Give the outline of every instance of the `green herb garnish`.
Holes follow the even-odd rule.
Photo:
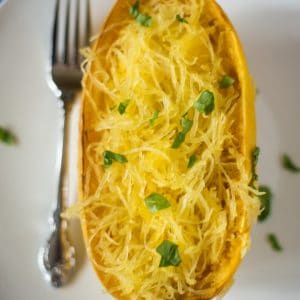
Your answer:
[[[0,141],[8,145],[11,145],[16,144],[16,137],[8,130],[4,128],[0,127]]]
[[[155,213],[163,209],[169,208],[171,205],[167,199],[163,196],[159,194],[155,193],[152,193],[144,199],[144,201],[151,213]]]
[[[264,192],[265,194],[259,196],[259,197],[261,204],[261,208],[262,210],[259,216],[258,217],[258,221],[261,222],[265,221],[268,217],[270,215],[271,209],[272,193],[269,187],[265,186],[260,186],[259,188],[259,192]]]
[[[207,90],[201,93],[201,94],[194,104],[193,107],[197,109],[198,111],[207,115],[211,113],[214,109],[214,94],[211,92]]]
[[[149,120],[150,125],[153,126],[159,115],[159,111],[155,111],[153,114],[152,118]]]
[[[124,163],[128,162],[127,158],[123,155],[116,153],[115,153],[111,151],[104,151],[103,153],[103,157],[104,165],[105,167],[109,167],[114,162]]]
[[[130,100],[131,99],[126,99],[126,100],[120,103],[118,107],[118,110],[121,115],[124,114],[129,104]]]
[[[183,132],[179,132],[175,138],[175,139],[172,145],[172,148],[175,149],[179,148],[181,144],[185,141],[185,136],[186,136]]]
[[[283,248],[280,243],[278,239],[274,233],[271,233],[267,235],[267,239],[271,246],[273,250],[279,252],[283,250]]]
[[[252,153],[253,163],[253,165],[256,167],[257,166],[260,152],[260,148],[259,147],[255,147]]]
[[[287,170],[294,173],[299,173],[300,171],[300,167],[295,164],[287,154],[284,154],[282,157],[282,166]]]
[[[178,14],[176,16],[176,20],[179,22],[188,24],[188,21],[186,19],[182,17]]]
[[[138,0],[130,7],[129,11],[132,16],[136,18],[139,14],[139,10],[140,0]]]
[[[129,11],[131,15],[135,18],[137,22],[141,24],[143,26],[147,27],[151,26],[152,22],[152,17],[148,15],[144,14],[139,11],[140,0],[138,0],[130,7]]]
[[[178,266],[180,265],[181,261],[180,254],[179,256],[178,246],[172,242],[168,240],[164,240],[156,249],[156,252],[160,254],[161,256],[159,267]]]
[[[178,133],[172,145],[172,148],[175,149],[179,148],[181,144],[185,141],[186,134],[190,131],[193,125],[193,121],[186,118],[186,113],[181,119],[181,121],[182,131]]]
[[[197,161],[197,157],[194,155],[192,155],[189,159],[188,163],[187,168],[192,168],[196,162]]]
[[[227,75],[224,75],[222,79],[220,80],[219,84],[222,89],[225,89],[230,87],[231,86],[235,83],[235,79]]]
[[[148,15],[140,13],[139,14],[136,18],[136,21],[142,25],[142,26],[147,27],[151,26],[152,22],[152,17]]]
[[[182,117],[181,120],[182,132],[185,134],[187,134],[191,129],[193,125],[193,121],[188,119],[184,117]]]
[[[259,153],[260,155],[260,149],[259,147],[255,147],[253,151],[252,152],[252,174],[253,172],[252,179],[252,183],[258,179],[258,176],[256,172],[256,168],[258,163]]]

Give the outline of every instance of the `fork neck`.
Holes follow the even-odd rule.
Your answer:
[[[74,99],[75,93],[74,91],[62,91],[61,96],[60,94],[60,98],[64,103],[64,107],[66,104],[66,102],[69,102]]]

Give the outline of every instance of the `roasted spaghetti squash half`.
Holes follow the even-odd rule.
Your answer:
[[[86,58],[81,115],[79,188],[80,200],[78,204],[86,246],[90,259],[104,287],[117,299],[211,299],[228,287],[237,268],[249,245],[249,235],[251,227],[259,212],[259,203],[257,198],[255,168],[252,156],[256,144],[255,134],[254,90],[240,43],[231,24],[219,6],[212,0],[119,0],[108,17],[99,36],[91,49],[84,49]]]

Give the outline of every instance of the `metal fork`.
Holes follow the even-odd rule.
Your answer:
[[[80,43],[80,0],[74,0],[76,5],[75,22],[74,26],[75,32],[72,37],[70,33],[70,12],[71,8],[70,4],[70,0],[67,0],[67,7],[63,29],[64,33],[63,51],[59,54],[58,45],[58,35],[60,28],[59,17],[62,4],[60,0],[56,0],[54,24],[53,29],[51,63],[49,83],[51,89],[60,101],[59,102],[64,112],[64,118],[59,157],[59,170],[58,193],[53,213],[50,219],[51,230],[51,234],[44,247],[40,248],[39,257],[40,265],[46,280],[50,281],[53,286],[59,287],[67,283],[75,269],[76,262],[75,249],[68,239],[68,222],[60,217],[65,208],[67,201],[67,189],[66,185],[67,179],[67,155],[69,115],[73,104],[75,95],[81,86],[82,73],[80,67],[80,61],[79,48],[88,44],[89,32],[89,1],[86,0],[86,5],[85,30]]]

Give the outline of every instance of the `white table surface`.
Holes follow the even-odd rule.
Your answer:
[[[60,132],[60,122],[61,114],[56,101],[45,81],[46,65],[50,47],[50,32],[53,15],[54,0],[9,0],[0,10],[0,125],[10,127],[19,137],[19,144],[15,147],[0,146],[0,299],[5,300],[96,299],[106,300],[111,298],[104,294],[85,256],[78,224],[74,224],[74,237],[79,255],[79,265],[76,275],[70,284],[60,290],[51,288],[44,282],[37,264],[37,251],[47,235],[47,221],[51,200],[55,199],[56,178],[55,155]],[[300,163],[300,140],[299,129],[300,101],[299,96],[300,84],[299,80],[300,60],[300,1],[296,0],[242,0],[221,0],[220,2],[232,20],[241,36],[249,61],[250,68],[260,90],[257,102],[258,128],[258,137],[262,152],[260,163],[261,182],[270,185],[275,195],[272,216],[266,223],[256,225],[253,234],[253,246],[236,276],[236,282],[224,300],[300,300],[300,201],[299,197],[300,175],[293,175],[280,168],[279,158],[281,153],[287,152]],[[108,0],[93,0],[93,21],[94,29],[98,27],[113,1]],[[276,232],[285,250],[281,253],[274,253],[264,239],[268,232]]]

